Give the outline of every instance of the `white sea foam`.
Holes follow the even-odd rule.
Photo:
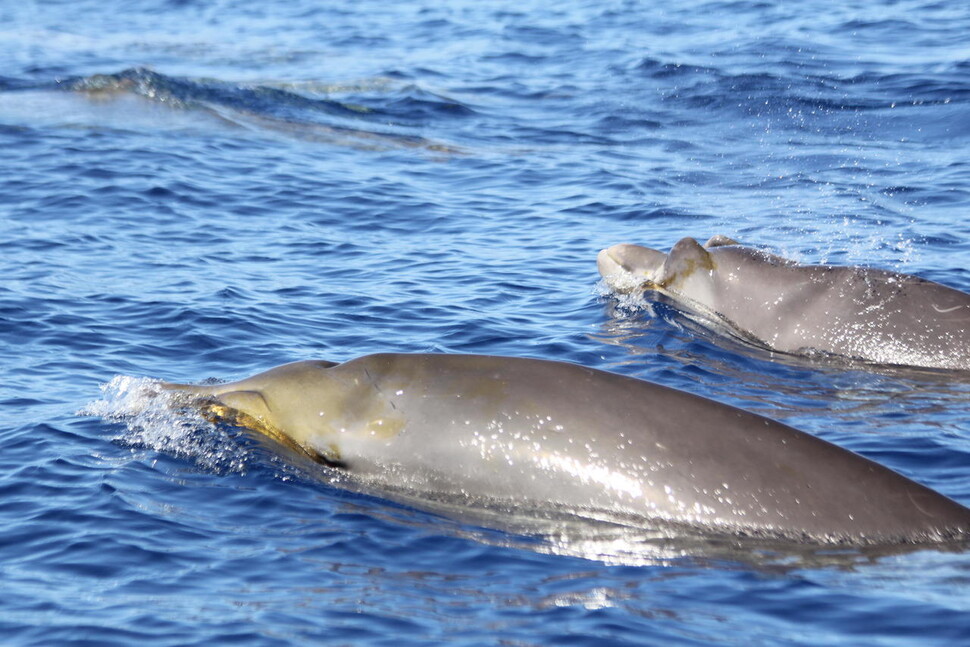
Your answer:
[[[226,430],[203,419],[194,408],[186,406],[177,394],[162,390],[157,379],[119,375],[101,386],[102,398],[91,402],[77,412],[78,415],[99,417],[107,422],[121,424],[125,428],[113,439],[122,444],[149,449],[191,459],[203,468],[221,472],[246,471],[248,452]]]

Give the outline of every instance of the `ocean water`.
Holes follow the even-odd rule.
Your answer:
[[[870,457],[970,505],[970,382],[963,376],[793,361],[738,347],[695,328],[658,304],[614,298],[598,283],[597,250],[624,241],[665,249],[684,236],[723,234],[803,261],[868,265],[912,273],[970,292],[970,5],[922,0],[778,3],[766,2],[309,2],[146,0],[128,3],[19,1],[0,5],[0,583],[0,633],[3,645],[956,645],[970,640],[970,553],[960,545],[904,551],[774,551],[742,542],[665,548],[602,527],[532,527],[509,510],[473,521],[342,487],[287,461],[251,437],[156,408],[143,392],[150,380],[235,379],[295,359],[322,358],[340,361],[373,352],[474,352],[568,360],[666,384],[768,415]]]

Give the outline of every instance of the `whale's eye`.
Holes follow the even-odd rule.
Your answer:
[[[338,469],[348,469],[347,463],[337,458],[331,458],[316,450],[311,448],[304,448],[305,453],[314,461],[325,466]]]

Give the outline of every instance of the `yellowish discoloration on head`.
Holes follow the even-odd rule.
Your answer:
[[[367,371],[352,377],[329,371],[333,364],[325,362],[298,362],[279,367],[238,382],[212,386],[165,385],[169,389],[202,397],[199,408],[208,419],[244,427],[260,433],[285,446],[320,462],[338,463],[343,460],[342,446],[362,439],[384,441],[394,438],[405,429],[405,417],[394,407],[393,394]]]
[[[330,461],[340,461],[344,458],[343,445],[361,440],[374,441],[386,441],[395,437],[404,430],[406,421],[403,415],[395,410],[392,403],[370,384],[365,383],[355,384],[350,388],[336,380],[330,380],[323,389],[318,389],[304,398],[283,397],[291,394],[285,393],[275,398],[274,414],[271,418],[270,433],[260,427],[255,430],[273,437],[272,428],[278,429],[308,454],[321,454]]]
[[[303,454],[318,462],[334,462],[340,460],[339,452],[335,448],[330,452],[323,453],[306,447],[296,442],[284,432],[271,424],[265,418],[254,416],[216,401],[204,404],[200,409],[202,415],[212,423],[224,423],[253,430],[298,453]]]
[[[661,278],[653,284],[653,289],[678,290],[699,271],[711,273],[717,271],[717,265],[712,255],[702,250],[702,253],[678,260],[674,267],[673,271],[664,272]]]
[[[389,406],[388,402],[381,399],[375,398],[359,408],[355,413],[348,417],[360,416],[356,425],[356,429],[345,427],[341,429],[345,433],[350,432],[381,440],[388,440],[398,435],[405,428],[405,421],[402,415],[398,414]]]

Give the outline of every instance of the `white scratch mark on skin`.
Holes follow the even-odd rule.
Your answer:
[[[952,312],[960,308],[965,306],[959,305],[945,309],[938,308],[935,304],[931,304],[932,306],[937,312],[942,314]]]

